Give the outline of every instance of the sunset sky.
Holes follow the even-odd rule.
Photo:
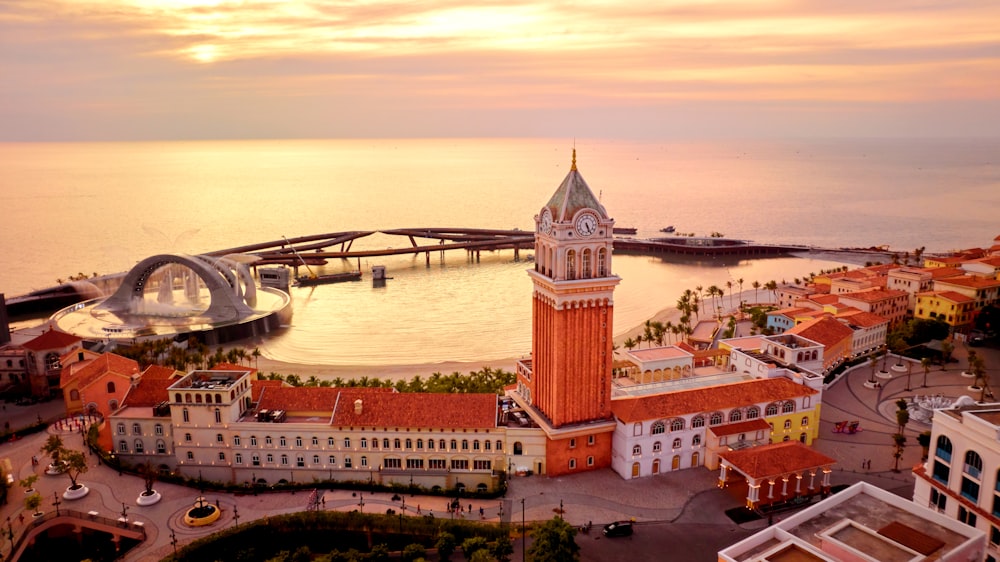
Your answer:
[[[178,0],[4,0],[0,2],[0,141],[276,138],[435,137],[575,137],[679,139],[729,137],[959,137],[1000,135],[1000,3],[996,0],[681,0],[610,2],[458,1]]]

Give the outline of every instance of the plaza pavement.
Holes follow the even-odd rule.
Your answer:
[[[608,559],[598,548],[599,526],[614,520],[635,519],[639,526],[635,537],[656,540],[653,536],[642,537],[642,526],[664,524],[687,525],[703,533],[723,536],[728,545],[766,526],[762,520],[736,525],[723,514],[726,509],[743,505],[743,501],[716,487],[717,472],[699,468],[626,481],[608,469],[566,477],[513,477],[506,497],[499,500],[463,500],[464,517],[480,520],[480,507],[486,520],[498,521],[502,509],[503,521],[514,523],[551,519],[562,505],[565,520],[576,526],[594,522],[594,531],[578,535],[583,561]],[[924,376],[918,362],[913,369],[907,392],[906,374],[896,373],[877,390],[863,387],[871,372],[867,363],[850,371],[825,390],[821,415],[820,437],[814,447],[837,460],[832,479],[834,486],[865,480],[909,499],[914,483],[909,469],[920,461],[921,453],[915,437],[930,426],[912,422],[905,428],[908,441],[898,473],[892,471],[891,435],[895,432],[895,399],[916,395],[977,396],[966,388],[972,381],[959,374],[967,364],[965,347],[959,346],[954,355],[960,360],[942,371],[936,366],[927,378],[927,388],[920,387]],[[83,499],[62,502],[59,507],[83,512],[94,511],[111,518],[120,518],[124,507],[129,521],[142,521],[148,539],[127,554],[125,561],[156,561],[172,553],[171,532],[179,546],[229,526],[273,515],[306,510],[308,492],[247,494],[205,493],[207,500],[221,505],[222,518],[207,527],[189,528],[182,523],[183,513],[194,504],[198,490],[159,481],[154,487],[164,498],[156,505],[140,507],[135,502],[144,485],[140,477],[119,474],[90,455],[91,467],[79,480],[91,489]],[[53,511],[54,494],[61,494],[69,483],[67,476],[48,476],[30,462],[51,432],[58,431],[54,425],[45,432],[0,445],[0,458],[10,458],[17,480],[34,472],[42,474],[36,485],[44,500],[42,511]],[[352,491],[328,490],[322,493],[322,509],[379,511],[402,508],[401,502],[391,500],[391,493],[353,495]],[[10,519],[16,538],[32,520],[23,505],[23,492],[17,484],[9,490],[9,502],[0,508],[0,524]],[[28,407],[8,405],[3,414],[15,428],[22,422],[29,423],[62,407],[57,401]],[[405,496],[406,513],[447,517],[445,497]],[[689,552],[694,560],[712,560],[716,545],[693,534]],[[644,547],[638,539],[627,552],[630,560],[654,559],[664,545],[657,541]],[[835,422],[842,420],[860,420],[862,431],[853,435],[832,432]],[[998,373],[999,350],[977,347],[991,373]],[[83,448],[82,435],[65,431],[62,436],[69,448]],[[12,542],[4,539],[0,552],[6,557]],[[863,459],[871,459],[871,469],[862,469]],[[520,546],[516,546],[514,560],[520,560]],[[645,558],[638,550],[646,549],[651,557]],[[704,552],[695,554],[700,543]]]

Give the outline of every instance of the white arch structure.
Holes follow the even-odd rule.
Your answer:
[[[189,268],[205,285],[209,291],[210,303],[204,314],[214,322],[240,320],[255,313],[253,309],[257,299],[256,288],[247,265],[227,257],[195,256],[183,254],[162,254],[143,259],[125,275],[119,288],[96,308],[109,311],[117,315],[128,314],[150,315],[137,307],[143,299],[146,284],[154,273],[163,267],[175,264]]]

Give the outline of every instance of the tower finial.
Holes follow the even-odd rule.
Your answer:
[[[576,161],[576,151],[575,146],[572,151],[572,156],[571,171],[575,171],[577,170]]]

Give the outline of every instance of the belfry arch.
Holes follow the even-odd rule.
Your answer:
[[[146,286],[153,274],[162,268],[171,265],[178,265],[188,268],[205,286],[209,293],[209,307],[202,313],[214,322],[239,320],[254,313],[251,307],[256,301],[256,289],[247,266],[230,259],[180,254],[162,254],[143,259],[127,273],[118,289],[95,309],[108,311],[117,315],[136,314],[156,316],[139,309],[138,305],[145,297]],[[246,284],[245,292],[241,284],[241,280]]]

